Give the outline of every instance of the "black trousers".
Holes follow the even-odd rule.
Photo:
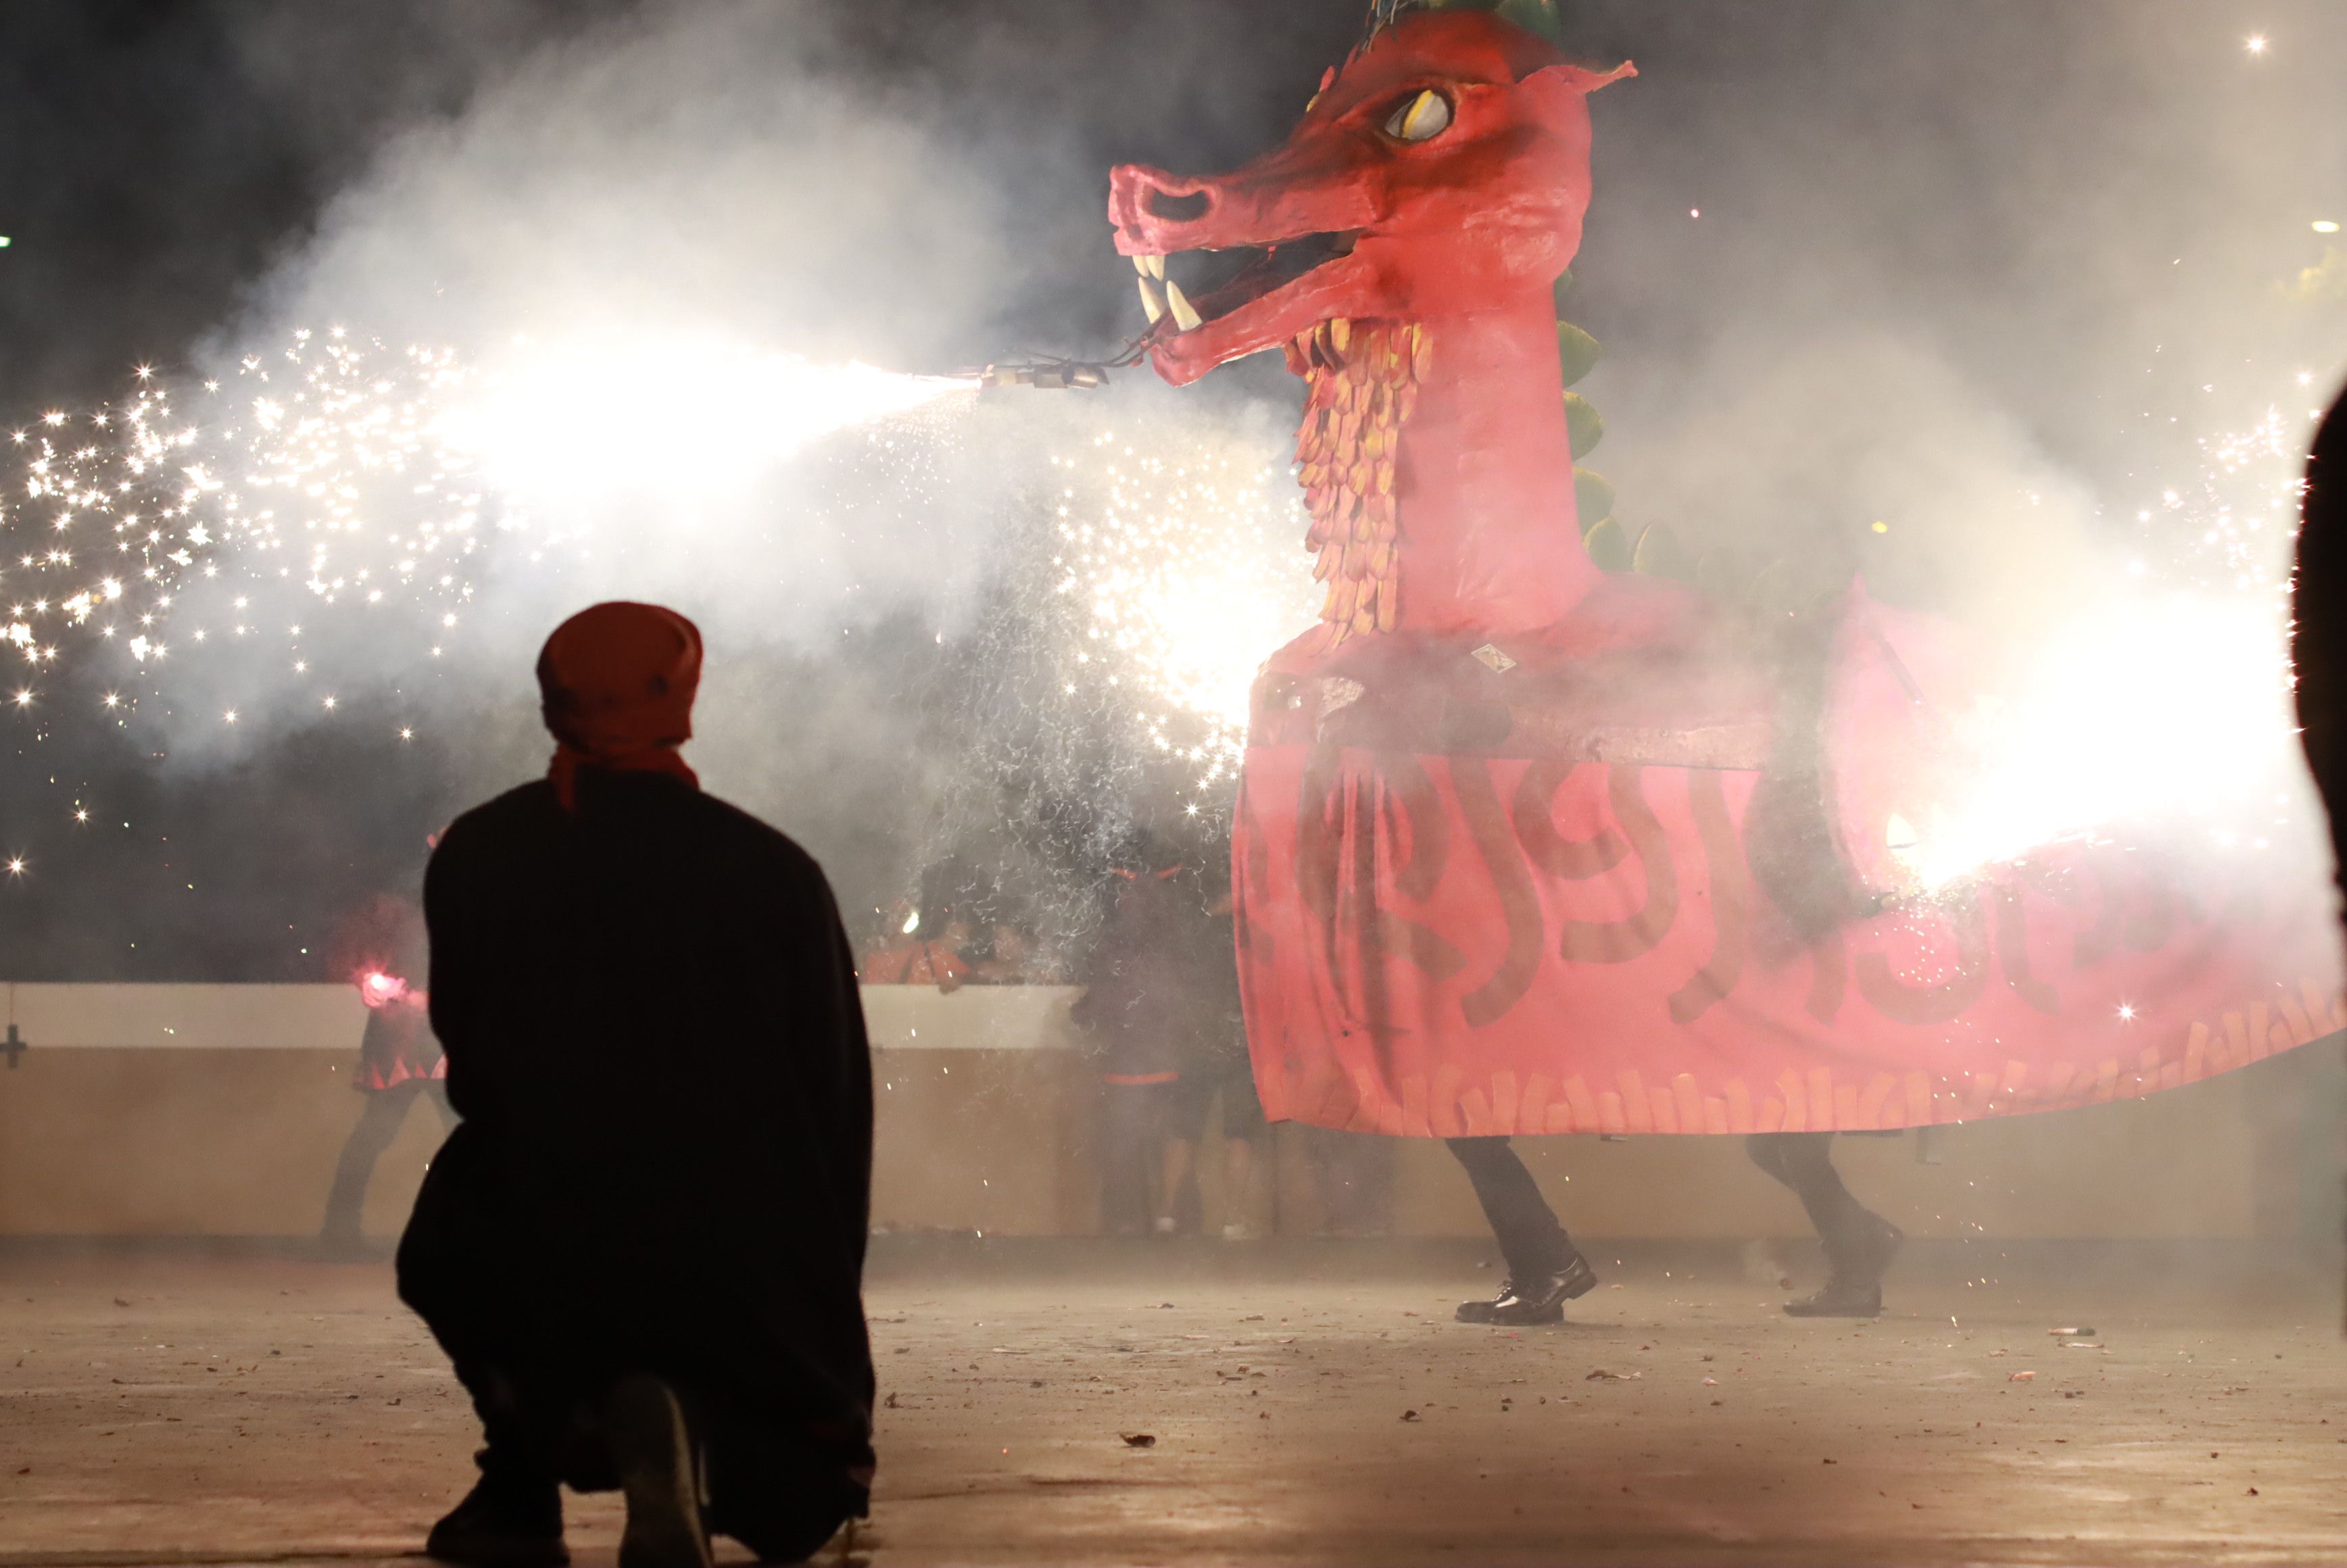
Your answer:
[[[1576,1249],[1506,1136],[1449,1139],[1445,1142],[1469,1176],[1512,1278],[1525,1281],[1563,1267]],[[1829,1264],[1839,1270],[1888,1224],[1859,1203],[1843,1184],[1830,1160],[1831,1132],[1778,1132],[1748,1135],[1746,1147],[1753,1163],[1799,1197],[1824,1245]]]
[[[363,1110],[341,1153],[326,1204],[321,1233],[331,1237],[357,1238],[361,1233],[363,1206],[372,1173],[381,1155],[391,1145],[417,1098],[427,1097],[435,1103],[445,1127],[452,1130],[459,1120],[449,1102],[444,1082],[413,1077],[385,1089],[366,1091]]]
[[[1747,1136],[1747,1151],[1755,1163],[1799,1197],[1824,1245],[1829,1266],[1839,1272],[1848,1264],[1853,1252],[1883,1231],[1888,1223],[1861,1205],[1847,1189],[1830,1160],[1831,1132],[1758,1133]]]
[[[1525,1283],[1562,1269],[1575,1255],[1574,1247],[1530,1173],[1504,1136],[1450,1138],[1445,1143],[1465,1170],[1496,1239],[1512,1279]]]

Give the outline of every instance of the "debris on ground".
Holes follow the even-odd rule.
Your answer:
[[[2010,1374],[2008,1380],[2014,1382],[2026,1382],[2033,1381],[2037,1374],[2033,1370],[2022,1370]]]
[[[2097,1331],[2095,1327],[2088,1326],[2059,1327],[2047,1329],[2049,1336],[2059,1337],[2092,1337]]]
[[[1158,1440],[1153,1433],[1137,1432],[1135,1433],[1120,1433],[1122,1440],[1128,1447],[1138,1449],[1153,1448]]]
[[[1417,1422],[1421,1419],[1418,1410],[1413,1409],[1404,1410],[1399,1419],[1405,1422]]]
[[[1637,1380],[1643,1378],[1643,1371],[1617,1372],[1600,1368],[1587,1374],[1584,1380]]]

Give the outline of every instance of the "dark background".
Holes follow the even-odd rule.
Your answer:
[[[1599,62],[1635,56],[1644,76],[1598,100],[1598,193],[1572,311],[1607,341],[1620,478],[1669,464],[1674,414],[1717,391],[1726,343],[1754,324],[1893,321],[1996,398],[2001,416],[2092,483],[2121,487],[2147,463],[2139,402],[2177,399],[2219,370],[2296,354],[2328,373],[2342,351],[2273,302],[2277,282],[2321,260],[2308,218],[2347,211],[2347,10],[2330,4],[1887,0],[1614,0],[1566,7],[1571,46]],[[612,0],[9,0],[0,16],[0,426],[115,397],[137,364],[177,364],[238,314],[272,265],[299,251],[323,206],[400,129],[453,116],[525,58],[650,8]],[[413,882],[427,833],[456,810],[448,749],[470,743],[460,723],[434,748],[297,732],[231,767],[190,777],[73,705],[89,694],[72,687],[39,710],[9,711],[0,758],[0,848],[27,863],[0,888],[0,978],[313,979],[327,929],[372,889]],[[981,362],[1014,346],[1105,348],[1133,328],[1131,283],[1098,218],[1108,167],[1133,159],[1188,169],[1228,167],[1276,138],[1359,27],[1351,1],[844,0],[818,5],[838,73],[967,105],[997,140],[1024,115],[1089,151],[1083,179],[1065,160],[1005,161],[1000,188],[1031,221],[1030,263],[994,313],[928,346],[942,364]],[[985,638],[942,642],[901,625],[856,652],[856,678],[903,704],[909,743],[966,733],[971,692],[1002,692]],[[903,884],[900,802],[808,802],[809,836],[856,910]],[[811,657],[776,671],[782,687],[821,689],[837,666]],[[1231,374],[1283,390],[1261,360]],[[2276,46],[2252,62],[2240,43],[2261,30]],[[1820,538],[1857,526],[1856,516],[1819,518]]]

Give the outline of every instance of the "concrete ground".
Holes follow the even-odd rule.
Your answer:
[[[2236,1252],[1913,1247],[1892,1276],[1892,1314],[1869,1326],[1783,1319],[1773,1264],[1728,1250],[1593,1248],[1606,1280],[1562,1328],[1506,1333],[1450,1323],[1451,1303],[1494,1284],[1474,1248],[1443,1245],[939,1244],[895,1239],[877,1253],[869,1293],[881,1390],[881,1477],[871,1523],[825,1558],[886,1563],[1535,1562],[1651,1563],[2306,1563],[2347,1561],[2347,1362],[2327,1260],[2264,1260]],[[290,1256],[0,1248],[0,1565],[391,1559],[415,1552],[429,1522],[469,1484],[469,1411],[431,1343],[393,1296],[388,1266],[312,1265]],[[573,1552],[591,1568],[610,1563],[619,1514],[611,1498],[571,1502]],[[2047,1333],[2092,1327],[2091,1348]]]

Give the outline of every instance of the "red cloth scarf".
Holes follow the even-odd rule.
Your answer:
[[[675,749],[692,736],[691,714],[702,661],[702,639],[693,623],[664,607],[616,600],[590,607],[562,623],[546,642],[537,667],[544,722],[559,743],[548,773],[564,810],[576,809],[576,778],[580,770],[664,773],[697,788],[699,779]]]

